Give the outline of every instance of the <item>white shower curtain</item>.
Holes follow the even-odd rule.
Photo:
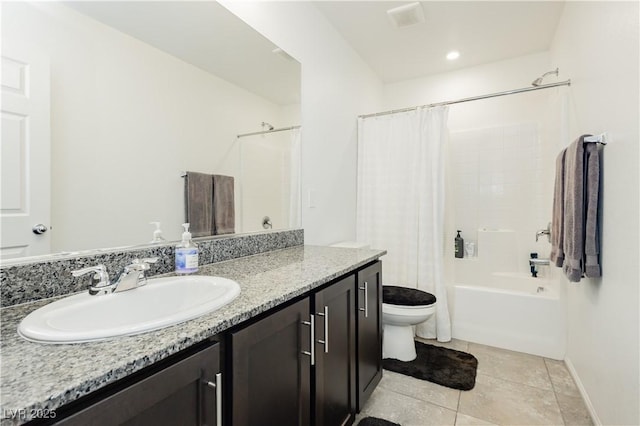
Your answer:
[[[383,284],[416,288],[434,294],[437,299],[436,315],[416,328],[417,336],[445,341],[451,340],[451,329],[447,301],[446,287],[443,278],[444,212],[444,149],[447,137],[447,121],[448,107],[419,108],[405,113],[359,119],[358,129],[357,224],[357,239],[388,251],[383,268]]]

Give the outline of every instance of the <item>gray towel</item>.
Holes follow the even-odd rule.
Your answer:
[[[571,282],[579,282],[584,273],[587,277],[600,277],[601,273],[598,258],[599,254],[598,225],[598,197],[600,173],[598,146],[594,143],[584,143],[584,137],[590,135],[584,135],[575,141],[566,149],[565,162],[563,242],[565,258],[562,270]]]
[[[207,174],[192,172],[187,172],[185,178],[185,212],[186,222],[190,223],[190,231],[193,237],[197,237],[213,235],[213,182],[211,174]]]
[[[234,178],[229,176],[217,175],[213,175],[213,218],[214,233],[215,235],[235,233],[235,215],[234,192]]]
[[[550,255],[550,259],[558,267],[562,267],[564,259],[564,242],[563,244],[564,232],[563,226],[564,220],[564,192],[565,158],[566,149],[563,149],[556,159],[556,171],[554,192],[552,218],[551,235],[551,241],[552,247]]]
[[[584,134],[567,147],[565,158],[564,222],[563,227],[564,233],[563,240],[565,259],[563,266],[564,273],[571,282],[580,282],[583,271],[584,237],[583,233],[584,221]]]
[[[598,223],[598,205],[599,201],[598,199],[600,172],[598,147],[596,143],[587,143],[584,148],[585,152],[585,177],[584,181],[585,187],[585,211],[586,217],[585,221],[584,244],[585,262],[584,271],[586,276],[590,278],[601,277],[601,272],[598,258],[599,254]]]

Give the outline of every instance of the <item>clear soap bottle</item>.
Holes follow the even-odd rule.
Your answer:
[[[153,244],[162,243],[166,241],[162,234],[162,230],[160,228],[160,224],[162,223],[155,221],[157,222],[150,222],[150,224],[155,226],[156,229],[154,230],[153,234],[153,238],[151,242],[149,243]]]
[[[198,271],[198,247],[192,240],[192,236],[189,230],[189,223],[185,223],[181,226],[185,227],[182,236],[182,241],[175,247],[175,272],[178,274],[190,274]]]

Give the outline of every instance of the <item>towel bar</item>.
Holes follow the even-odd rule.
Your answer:
[[[584,138],[584,142],[587,143],[599,143],[605,145],[607,144],[608,140],[608,136],[606,132],[603,133],[599,135],[588,136]]]

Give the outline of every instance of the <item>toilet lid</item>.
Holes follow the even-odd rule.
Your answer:
[[[436,302],[436,298],[434,295],[427,292],[416,289],[396,286],[383,285],[383,303],[398,305],[412,306],[425,305],[430,305]]]

